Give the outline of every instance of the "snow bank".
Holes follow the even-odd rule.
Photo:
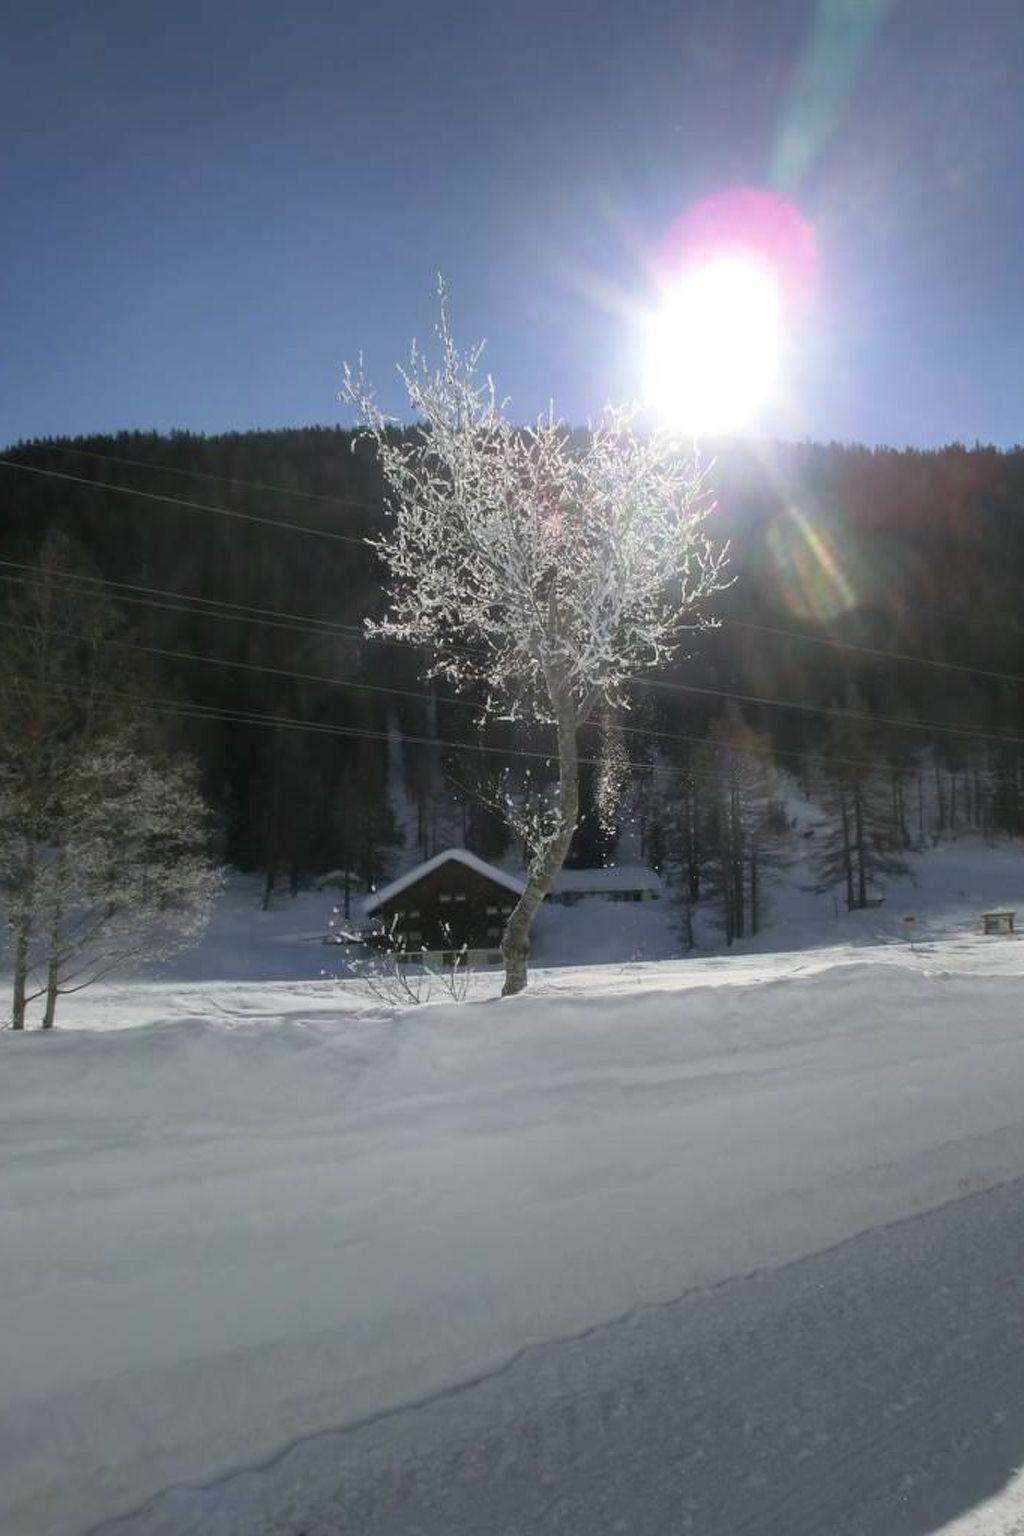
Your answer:
[[[53,1038],[0,1036],[0,1285],[6,1320],[0,1344],[0,1525],[6,1536],[73,1536],[178,1482],[199,1482],[270,1457],[297,1439],[413,1401],[499,1365],[533,1340],[560,1337],[692,1288],[822,1249],[844,1237],[1024,1172],[1024,1038],[1019,1007],[1024,950],[1017,942],[963,939],[924,947],[740,957],[542,973],[526,998],[386,1015],[330,984],[164,983],[83,993],[74,1028]]]

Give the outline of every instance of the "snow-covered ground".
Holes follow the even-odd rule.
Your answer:
[[[1024,1176],[1024,943],[980,937],[973,930],[979,909],[1024,898],[1024,859],[968,845],[923,859],[905,902],[812,927],[805,914],[780,918],[757,947],[659,962],[633,960],[654,904],[604,908],[622,942],[615,965],[546,968],[529,995],[497,1001],[495,977],[482,980],[479,998],[461,1009],[445,1005],[389,1013],[350,984],[321,979],[323,898],[303,898],[262,920],[248,898],[227,902],[208,940],[172,976],[85,991],[65,1012],[55,1038],[0,1036],[0,1530],[5,1536],[74,1536],[136,1508],[174,1485],[204,1484],[278,1456],[288,1445],[363,1422],[499,1369],[528,1346],[569,1336],[743,1274],[801,1259],[857,1235]],[[203,1500],[201,1521],[187,1498],[158,1502],[145,1536],[212,1531],[218,1498],[227,1513],[236,1483]],[[245,1536],[302,1531],[301,1487],[290,1524],[255,1524],[250,1509]],[[591,939],[606,921],[584,906],[559,910]],[[785,949],[786,928],[816,943]],[[915,912],[913,949],[902,918]]]
[[[990,844],[968,836],[909,857],[910,874],[889,881],[884,907],[848,914],[833,894],[813,891],[812,842],[797,834],[792,861],[781,880],[769,893],[767,918],[761,935],[736,943],[730,955],[906,940],[909,934],[942,937],[977,931],[980,912],[992,906],[1019,906],[1024,926],[1024,847],[1013,841]],[[218,904],[204,942],[174,959],[170,972],[176,981],[303,981],[346,977],[352,952],[343,947],[323,945],[338,898],[337,892],[301,891],[296,898],[278,894],[269,913],[260,910],[260,882],[235,875]],[[536,919],[532,963],[543,968],[680,958],[682,918],[670,891],[660,900],[631,904],[588,899],[573,906],[544,906]],[[697,922],[698,956],[726,953],[712,910],[700,910]],[[802,830],[817,828],[821,814],[810,804],[793,802]],[[90,1001],[70,1022],[89,1022],[96,1013]],[[353,917],[361,910],[362,898],[353,895]]]
[[[630,1313],[568,1340],[533,1345],[491,1373],[356,1427],[307,1438],[266,1463],[204,1488],[177,1487],[102,1532],[107,1536],[243,1536],[271,1532],[305,1536],[776,1536],[1020,1536],[1024,1519],[1024,1274],[1024,1182],[1018,1181],[860,1235],[816,1255]]]

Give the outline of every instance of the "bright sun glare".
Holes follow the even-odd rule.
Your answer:
[[[646,390],[649,402],[668,424],[687,433],[715,435],[739,430],[751,424],[772,393],[779,370],[781,305],[778,285],[768,266],[742,256],[722,256],[691,269],[665,292],[661,306],[648,323]]]

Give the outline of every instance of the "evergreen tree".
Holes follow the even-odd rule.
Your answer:
[[[703,876],[709,894],[716,904],[727,944],[759,933],[766,917],[768,889],[780,870],[788,825],[776,798],[778,783],[770,742],[748,726],[735,710],[709,728],[706,743],[697,755],[698,771],[705,776],[704,811],[700,828]]]
[[[875,734],[858,716],[863,712],[857,699],[850,702],[850,714],[836,719],[830,726],[823,754],[823,800],[830,817],[830,827],[819,849],[817,863],[818,889],[825,891],[841,885],[848,910],[863,909],[878,895],[878,884],[887,876],[905,875],[908,868],[900,850],[903,845],[901,826],[895,814],[892,795],[875,752]]]

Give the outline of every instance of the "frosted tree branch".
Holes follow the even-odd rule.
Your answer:
[[[355,409],[378,455],[386,489],[388,528],[373,544],[389,574],[389,610],[368,632],[426,647],[433,656],[426,673],[457,686],[483,686],[485,715],[535,719],[556,726],[560,787],[550,815],[517,820],[515,806],[505,807],[513,825],[533,848],[530,879],[504,935],[507,993],[525,986],[529,924],[565,857],[578,817],[577,731],[596,709],[625,707],[627,687],[636,673],[659,667],[674,656],[682,631],[705,625],[701,604],[724,585],[728,550],[711,542],[705,526],[713,507],[702,470],[686,456],[677,437],[660,430],[640,432],[634,407],[610,407],[586,433],[573,433],[551,410],[528,427],[511,424],[491,378],[480,373],[481,345],[461,353],[453,339],[442,285],[437,364],[432,368],[415,344],[401,376],[416,425],[402,429],[385,417],[361,369],[345,369],[342,396]]]

